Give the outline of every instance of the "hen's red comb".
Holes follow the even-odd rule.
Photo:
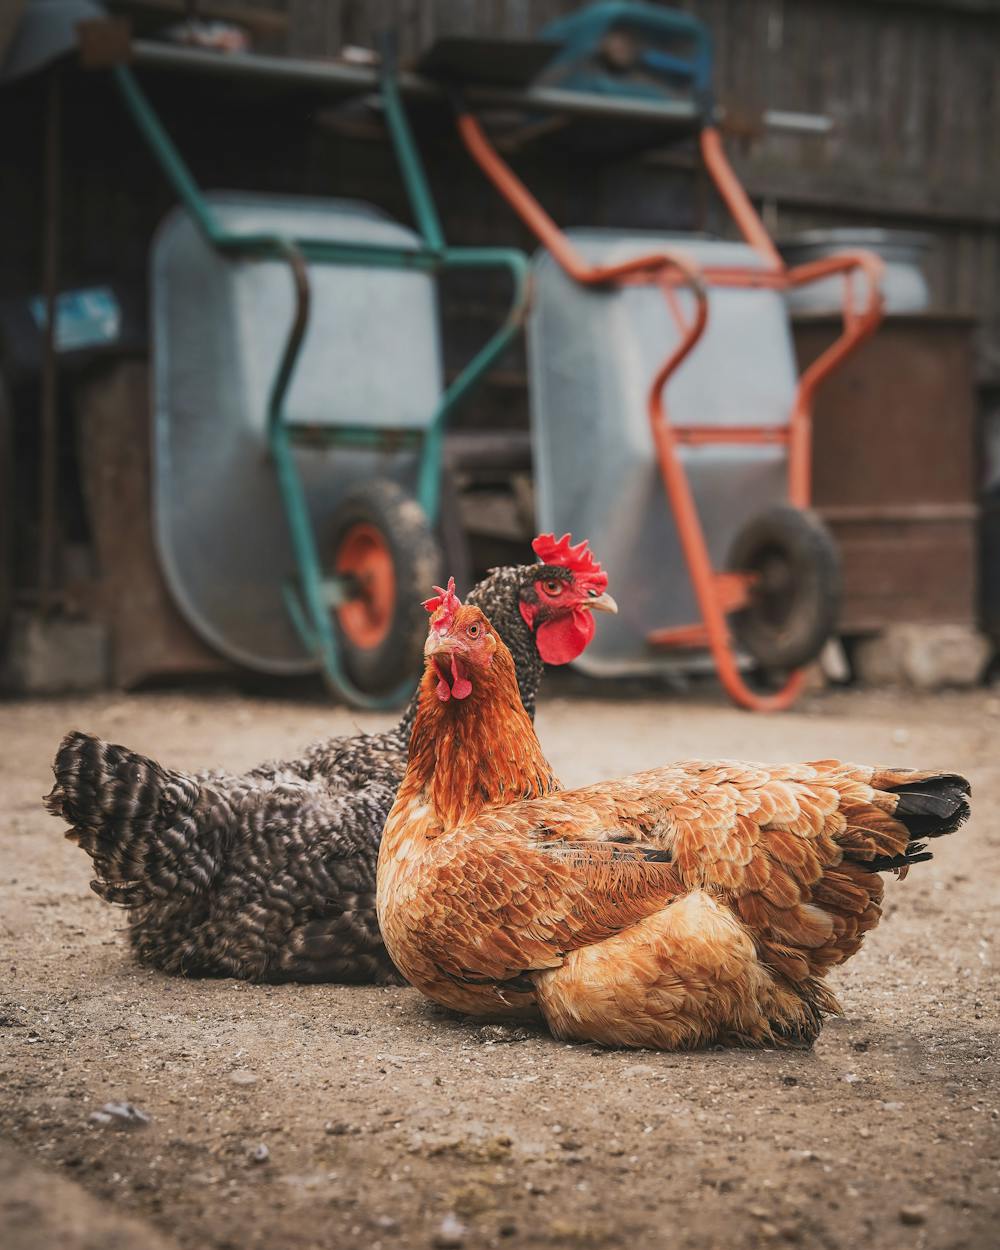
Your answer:
[[[569,533],[564,534],[557,542],[553,533],[539,535],[532,541],[532,547],[543,563],[565,567],[578,574],[597,576],[604,574],[600,564],[596,561],[589,547],[587,540],[583,540],[574,547],[571,543],[571,537]]]
[[[450,624],[454,617],[455,613],[462,605],[456,593],[454,577],[450,577],[446,588],[435,586],[436,595],[423,602],[423,606],[429,613],[434,614],[440,609],[444,609],[442,616],[436,625],[443,626]]]

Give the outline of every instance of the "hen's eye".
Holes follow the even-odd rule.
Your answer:
[[[479,623],[473,623],[468,626],[467,631],[468,636],[472,638],[477,638],[481,631],[481,627]]]
[[[562,593],[563,589],[563,584],[557,580],[551,579],[543,582],[543,588],[547,594],[554,597]]]

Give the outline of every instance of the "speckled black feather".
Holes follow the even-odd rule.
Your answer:
[[[45,801],[49,811],[72,825],[68,833],[91,857],[96,878],[90,885],[102,899],[129,907],[129,933],[139,960],[172,973],[220,975],[271,981],[391,982],[399,979],[382,945],[375,916],[375,863],[382,829],[403,776],[416,706],[415,698],[397,726],[384,733],[335,738],[313,746],[298,760],[269,763],[240,776],[215,771],[186,776],[133,752],[82,733],[70,733],[62,742],[54,764],[55,786]],[[514,655],[523,704],[532,718],[543,667],[530,629],[521,616],[518,601],[534,597],[533,582],[541,577],[569,578],[564,567],[534,565],[495,569],[465,599],[485,612]]]

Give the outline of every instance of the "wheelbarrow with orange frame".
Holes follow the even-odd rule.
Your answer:
[[[623,248],[597,232],[563,232],[505,162],[457,91],[452,92],[459,134],[470,155],[546,251],[536,263],[536,286],[547,267],[560,271],[565,303],[567,282],[579,292],[619,293],[636,287],[660,292],[674,327],[668,347],[645,387],[645,410],[658,468],[700,620],[694,623],[644,629],[644,644],[649,655],[707,649],[723,687],[736,704],[757,711],[787,709],[803,689],[803,667],[817,656],[835,627],[839,592],[839,563],[831,536],[810,509],[812,405],[817,386],[875,331],[882,317],[881,260],[869,251],[850,251],[792,268],[787,267],[726,157],[709,105],[698,133],[701,161],[744,242],[740,247],[675,234],[645,250],[635,240]],[[703,343],[717,292],[771,292],[767,315],[780,318],[790,370],[795,370],[782,292],[833,276],[843,278],[841,335],[791,385],[785,410],[766,422],[672,420],[666,403],[686,365],[702,350],[702,366],[713,369]],[[748,517],[731,543],[724,569],[714,561],[686,457],[705,448],[729,455],[736,449],[772,449],[782,454],[785,501]],[[640,14],[643,22],[668,20],[671,14],[635,5],[595,6]],[[576,531],[582,524],[571,509],[543,520]],[[604,554],[614,540],[583,523],[583,527]],[[532,361],[533,424],[538,424],[535,381],[540,362]],[[763,687],[747,679],[751,666],[766,678]],[[572,387],[573,371],[564,369],[558,385]],[[725,259],[712,264],[713,246]],[[611,530],[616,527],[613,510],[606,513]],[[730,350],[723,343],[721,369]],[[616,580],[629,583],[616,565]]]

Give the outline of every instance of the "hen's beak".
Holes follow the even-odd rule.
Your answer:
[[[588,597],[583,600],[580,606],[598,612],[604,612],[612,614],[618,614],[618,607],[616,601],[609,593],[605,592],[595,597]]]
[[[440,634],[436,631],[432,630],[425,641],[424,652],[425,659],[437,655],[447,655],[453,653],[456,649],[454,642],[447,634]]]

